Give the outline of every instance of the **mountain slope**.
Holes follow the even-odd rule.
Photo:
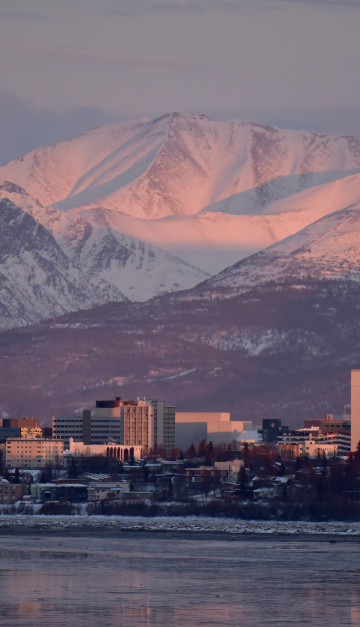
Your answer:
[[[191,286],[208,277],[209,275],[157,247],[145,244],[137,239],[123,235],[107,227],[91,223],[81,216],[68,214],[52,207],[44,208],[37,199],[33,198],[20,187],[5,181],[0,187],[0,198],[10,198],[40,225],[44,226],[44,232],[53,237],[58,250],[62,252],[62,257],[71,268],[81,286],[79,297],[80,306],[76,307],[76,297],[68,304],[64,301],[57,309],[46,305],[43,297],[34,311],[32,302],[24,302],[21,317],[14,316],[12,325],[23,324],[25,320],[32,322],[78,308],[101,304],[109,301],[138,300],[145,300],[158,294]],[[13,283],[11,290],[18,290],[17,284],[27,283],[28,271],[24,262],[15,275],[11,273],[10,260],[8,259],[4,271],[8,279],[8,288]],[[15,226],[8,235],[8,239],[13,238],[15,246],[18,236]],[[49,277],[43,276],[43,282],[52,281],[53,268],[49,265]],[[32,231],[29,229],[27,245],[32,248]],[[5,327],[8,328],[10,321],[6,318]],[[24,230],[21,237],[26,240],[26,234]],[[0,326],[4,325],[0,315]],[[38,253],[42,254],[40,243]],[[86,294],[85,302],[82,295]]]
[[[174,216],[153,220],[139,219],[117,211],[100,208],[94,209],[80,208],[76,211],[95,225],[106,225],[117,231],[161,247],[212,274],[216,274],[227,267],[297,232],[322,217],[360,202],[360,174],[355,174],[296,193],[271,203],[255,212],[246,213],[222,213],[203,211],[196,215]]]
[[[360,202],[347,208],[324,217],[295,234],[252,256],[232,266],[204,284],[204,290],[212,297],[219,287],[223,293],[232,294],[237,294],[244,290],[266,285],[275,282],[279,283],[300,284],[305,280],[334,279],[350,280],[360,283]]]
[[[95,286],[99,296],[101,292],[101,302],[106,302],[112,300],[119,301],[123,293],[129,300],[143,301],[162,293],[187,288],[209,277],[208,273],[202,271],[179,258],[157,247],[145,243],[139,240],[122,234],[110,228],[92,224],[81,216],[73,220],[66,230],[58,240],[61,246],[75,264],[81,267],[90,285]]]
[[[33,323],[41,318],[56,316],[62,313],[91,306],[96,297],[91,288],[86,283],[82,274],[70,261],[47,230],[30,216],[8,200],[0,200],[0,307],[1,327],[6,328]]]
[[[359,366],[360,340],[359,314],[360,308],[359,255],[360,209],[354,207],[322,219],[298,234],[242,262],[188,291],[160,296],[145,303],[114,303],[67,315],[36,327],[0,335],[0,359],[8,365],[0,382],[0,411],[22,413],[26,401],[45,419],[44,409],[59,412],[93,404],[96,398],[124,394],[129,397],[141,394],[168,399],[180,409],[230,410],[234,418],[251,419],[258,423],[264,418],[281,417],[285,424],[299,425],[303,418],[320,417],[327,413],[339,413],[350,399],[350,369]],[[15,372],[21,377],[22,393],[17,399],[13,395]],[[20,351],[26,355],[19,372]],[[328,259],[324,252],[329,250],[334,254]],[[37,380],[43,381],[40,390]],[[126,358],[119,360],[119,352]]]
[[[350,399],[349,370],[359,365],[360,337],[359,324],[360,290],[358,284],[324,280],[310,282],[301,290],[284,285],[261,288],[226,299],[175,299],[169,294],[145,303],[114,303],[68,315],[48,323],[0,335],[0,358],[5,367],[0,378],[0,413],[19,415],[31,412],[48,422],[52,413],[62,414],[93,405],[96,399],[123,395],[128,398],[145,395],[151,398],[163,398],[184,410],[231,411],[233,418],[254,420],[258,425],[262,418],[282,418],[285,424],[299,425],[303,418],[322,417],[327,413],[338,413]]]

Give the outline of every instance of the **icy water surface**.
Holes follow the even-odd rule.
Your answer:
[[[222,535],[217,533],[93,530],[66,531],[42,529],[32,532],[26,529],[21,533],[2,532],[0,538],[0,627],[82,627],[157,626],[161,627],[230,626],[245,627],[303,625],[334,627],[350,625],[360,627],[360,544],[358,538],[280,537]]]

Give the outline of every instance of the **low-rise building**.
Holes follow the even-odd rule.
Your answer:
[[[31,485],[30,490],[32,498],[36,500],[45,501],[58,501],[81,502],[86,501],[88,497],[88,486],[80,483],[54,483],[51,482],[47,483],[35,483]]]
[[[88,488],[89,488],[88,495],[88,501],[100,501],[106,499],[114,499],[119,498],[130,492],[130,481],[119,481],[115,482],[107,481],[97,481],[95,482],[90,482]]]
[[[333,443],[329,443],[325,441],[318,439],[309,439],[304,441],[303,446],[303,454],[308,455],[310,458],[324,455],[329,456],[333,456],[337,455],[338,451],[338,447]]]
[[[277,443],[280,447],[281,453],[287,455],[292,452],[295,457],[303,455],[307,455],[312,458],[321,455],[333,456],[336,455],[344,455],[351,450],[351,443],[350,424],[347,419],[334,421],[332,415],[328,415],[326,420],[323,420],[320,425],[312,425],[307,428],[290,431],[279,435],[277,439]]]
[[[211,487],[227,481],[228,475],[228,470],[211,466],[202,466],[194,468],[185,468],[185,482],[187,487],[199,488],[203,489],[206,487]]]
[[[351,451],[351,433],[335,432],[331,432],[329,433],[324,433],[319,439],[319,444],[321,445],[325,444],[329,445],[333,445],[337,450],[337,455],[345,455]]]
[[[227,472],[227,476],[226,480],[228,483],[232,483],[236,484],[239,483],[241,470],[244,466],[244,460],[234,460],[232,461],[225,461],[221,462],[218,461],[214,463],[215,469],[225,471]]]
[[[6,466],[18,468],[41,468],[47,465],[62,466],[63,460],[64,445],[62,441],[42,438],[36,438],[31,435],[27,435],[22,438],[20,437],[6,439]]]
[[[0,504],[12,504],[21,499],[26,494],[27,490],[27,486],[22,483],[11,483],[6,479],[0,476]]]
[[[336,456],[339,452],[337,443],[333,441],[322,438],[318,438],[314,439],[306,439],[298,441],[288,441],[279,443],[280,452],[286,459],[291,455],[294,457],[304,456],[305,455],[312,458],[325,455],[326,456]]]
[[[128,461],[131,459],[142,459],[143,455],[143,450],[142,446],[134,446],[130,447],[113,442],[109,442],[105,444],[96,444],[90,445],[83,442],[76,441],[70,436],[68,449],[64,452],[64,456],[73,456],[78,457],[83,456],[101,456],[119,459],[121,461]]]

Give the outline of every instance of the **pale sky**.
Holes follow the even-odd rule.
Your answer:
[[[0,164],[30,149],[73,135],[108,121],[157,116],[168,112],[203,113],[217,119],[237,118],[263,121],[283,127],[316,129],[323,132],[360,134],[360,107],[359,52],[360,0],[100,0],[0,0]]]

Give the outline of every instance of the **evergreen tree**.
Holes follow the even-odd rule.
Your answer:
[[[75,460],[73,456],[71,464],[68,470],[68,478],[73,480],[78,478],[78,472],[75,464]]]

